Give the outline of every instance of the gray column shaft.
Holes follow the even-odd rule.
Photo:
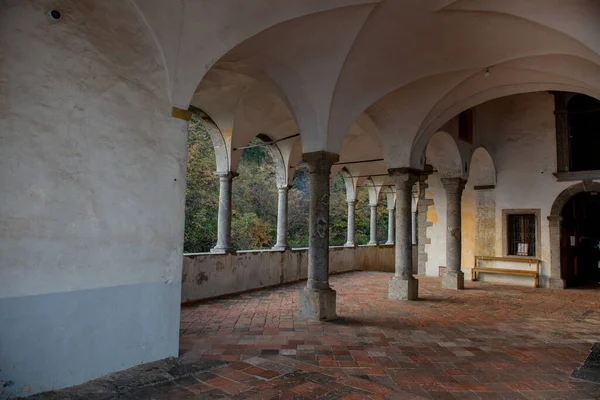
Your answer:
[[[441,178],[446,192],[447,202],[447,216],[446,255],[446,265],[448,273],[453,274],[458,274],[461,270],[461,205],[462,193],[466,182],[461,178]]]
[[[289,187],[285,186],[283,187],[278,187],[278,208],[277,231],[277,241],[274,247],[276,249],[288,249],[288,193]]]
[[[404,279],[408,279],[412,278],[412,248],[411,244],[412,236],[411,210],[412,192],[412,186],[416,179],[407,179],[396,184],[396,229],[395,252],[395,276]]]
[[[393,244],[394,242],[394,228],[395,224],[394,223],[395,217],[395,213],[393,207],[392,209],[388,209],[388,238],[386,243],[389,244]]]
[[[232,205],[232,181],[236,173],[227,172],[225,173],[215,173],[219,176],[220,184],[218,217],[218,232],[217,245],[210,251],[217,252],[227,252],[231,250],[231,227]]]
[[[411,212],[411,217],[412,233],[412,237],[411,241],[413,245],[416,245],[417,243],[417,212]]]
[[[377,205],[370,205],[370,239],[369,244],[372,245],[378,244],[377,243],[376,235],[377,231]]]
[[[350,247],[355,247],[355,207],[356,201],[348,201],[348,211],[347,234],[347,241],[345,246]]]
[[[309,239],[308,262],[308,278],[307,287],[311,289],[325,289],[329,288],[328,280],[329,248],[329,195],[330,197],[329,177],[332,164],[339,159],[339,155],[325,152],[317,152],[315,153],[304,154],[304,158],[308,165],[309,169],[310,196],[309,217]]]

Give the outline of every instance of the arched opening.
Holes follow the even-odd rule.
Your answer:
[[[275,244],[277,221],[277,177],[278,163],[275,158],[277,150],[271,149],[269,144],[272,140],[267,135],[258,135],[244,148],[241,157],[237,171],[239,175],[234,179],[233,192],[232,225],[232,247],[236,250],[250,250],[271,248]]]
[[[432,136],[426,148],[426,163],[431,164],[437,171],[441,178],[456,177],[461,177],[468,171],[463,171],[463,165],[461,155],[455,140],[450,134],[443,131],[439,131]]]
[[[569,100],[567,107],[567,114],[569,129],[571,171],[578,171],[600,170],[600,159],[597,155],[597,150],[600,146],[600,101],[591,97],[581,94],[577,94]]]
[[[594,221],[592,214],[598,212],[592,208],[598,208],[595,198],[600,191],[600,182],[584,182],[570,186],[559,194],[552,205],[551,212],[548,217],[549,225],[551,260],[549,286],[553,288],[563,288],[584,283],[578,280],[574,269],[575,258],[578,254],[579,241],[585,232],[595,231],[595,227],[587,228],[580,224],[587,224],[585,215],[590,215],[590,221]],[[589,244],[591,236],[586,236],[584,247]],[[580,196],[588,193],[589,197]],[[579,260],[577,260],[579,273]]]
[[[202,117],[194,112],[188,126],[188,144],[185,211],[184,253],[193,253],[208,252],[215,243],[217,238],[217,219],[219,199],[219,180],[215,178],[214,174],[218,166],[214,148],[214,142]]]
[[[567,287],[573,287],[600,283],[600,194],[595,191],[579,193],[570,198],[564,206],[561,213],[562,220],[560,233],[561,237],[561,277],[566,283]]]

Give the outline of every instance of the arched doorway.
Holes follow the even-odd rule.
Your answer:
[[[600,283],[600,270],[599,266],[600,256],[600,193],[592,191],[579,193],[574,196],[564,205],[561,215],[561,276],[565,281],[567,287],[572,287]]]
[[[554,202],[549,216],[551,263],[549,287],[554,288],[570,287],[600,282],[600,269],[597,264],[600,259],[600,249],[593,248],[600,240],[600,183],[586,181],[569,187],[561,192]]]

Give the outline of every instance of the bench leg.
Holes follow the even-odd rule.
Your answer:
[[[476,281],[477,279],[476,271],[473,268],[472,270],[472,281]]]
[[[534,285],[535,283],[535,288],[538,288],[539,286],[539,277],[536,276],[535,278],[535,282]]]

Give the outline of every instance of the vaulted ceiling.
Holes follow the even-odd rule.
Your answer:
[[[324,150],[341,154],[341,161],[384,159],[378,162],[347,165],[353,175],[377,174],[389,167],[421,167],[429,139],[460,112],[489,100],[512,94],[543,90],[569,90],[600,98],[600,0],[321,0],[285,1],[261,0],[182,0],[177,2],[154,0],[133,0],[153,33],[164,58],[172,105],[186,110],[192,104],[210,115],[224,135],[230,135],[231,148],[243,146],[261,132],[277,140],[299,132],[302,138],[293,145],[292,157],[298,159],[301,152]],[[235,170],[237,161],[233,155],[231,168]]]

